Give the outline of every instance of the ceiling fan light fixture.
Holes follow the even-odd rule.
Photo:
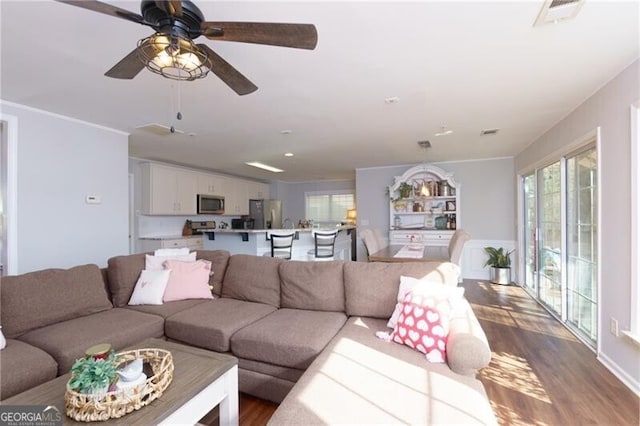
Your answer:
[[[192,81],[206,76],[212,67],[211,62],[206,52],[202,51],[192,40],[178,35],[169,35],[157,33],[149,37],[142,39],[138,42],[138,50],[140,59],[149,70],[170,79]]]

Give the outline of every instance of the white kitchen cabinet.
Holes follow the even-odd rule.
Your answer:
[[[399,244],[418,243],[427,246],[447,246],[455,230],[461,226],[460,184],[453,177],[452,173],[445,171],[439,167],[427,164],[413,167],[409,169],[401,176],[396,176],[394,182],[388,189],[390,196],[389,214],[390,220],[390,231],[389,236],[390,244]],[[401,191],[402,186],[407,186],[406,192]]]
[[[225,185],[225,178],[221,176],[212,174],[204,173],[197,173],[197,194],[220,195],[224,195],[225,191],[224,187]]]
[[[248,184],[248,199],[269,199],[269,185],[259,182],[253,182],[249,181]]]
[[[248,185],[249,182],[245,180],[233,178],[228,178],[226,182],[228,189],[225,195],[225,215],[231,215],[235,216],[248,214],[249,210]]]
[[[188,170],[151,163],[142,163],[141,167],[142,173],[142,213],[150,215],[191,215],[196,214],[197,174]]]

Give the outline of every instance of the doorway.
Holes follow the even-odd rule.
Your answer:
[[[17,243],[17,129],[18,121],[16,117],[0,113],[0,229],[1,233],[0,242],[0,262],[2,266],[0,275],[18,274]]]

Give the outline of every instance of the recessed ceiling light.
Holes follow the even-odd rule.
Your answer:
[[[399,97],[387,97],[389,98],[385,98],[384,101],[387,104],[394,104],[399,102]]]
[[[284,170],[275,167],[259,162],[246,162],[247,165],[258,168],[276,173],[284,172]]]
[[[443,136],[448,135],[453,133],[453,130],[449,129],[446,129],[446,126],[441,126],[441,130],[440,131],[435,133],[434,136]]]
[[[286,157],[293,157],[294,155],[293,153],[289,152],[288,152],[283,155]]]

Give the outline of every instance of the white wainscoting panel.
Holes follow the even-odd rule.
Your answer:
[[[469,279],[478,279],[489,280],[489,267],[483,266],[487,258],[484,248],[489,246],[498,248],[503,246],[508,252],[516,248],[516,240],[468,240],[465,245],[461,261],[462,277]],[[511,259],[512,263],[511,267],[512,281],[517,279],[517,253],[511,253]]]

